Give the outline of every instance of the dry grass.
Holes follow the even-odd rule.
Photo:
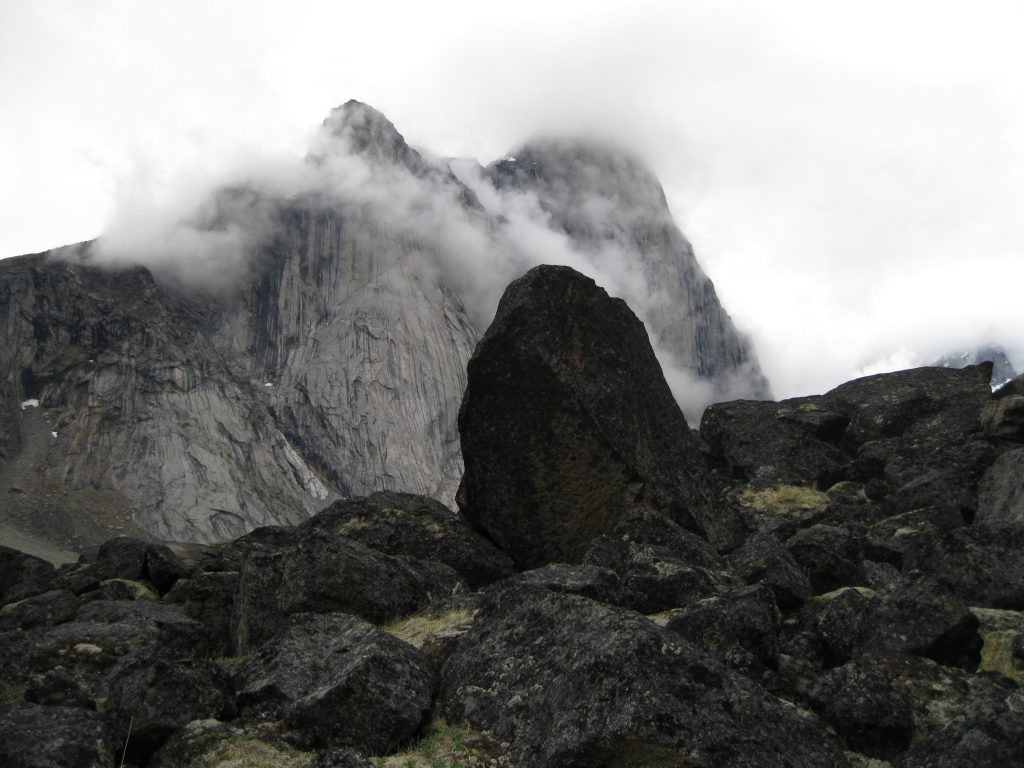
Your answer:
[[[426,641],[443,633],[463,631],[469,628],[476,611],[469,608],[456,608],[440,614],[424,613],[418,614],[394,621],[382,627],[386,631],[418,648],[422,648]]]
[[[219,744],[197,762],[191,768],[305,768],[313,756],[311,753],[280,749],[253,737],[239,736],[227,739]]]
[[[774,488],[757,490],[749,489],[744,490],[739,497],[740,503],[759,512],[775,515],[783,515],[797,511],[820,511],[826,509],[828,505],[828,499],[825,493],[809,487],[789,485],[781,485]]]

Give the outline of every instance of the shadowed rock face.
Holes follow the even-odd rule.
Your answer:
[[[643,326],[622,300],[610,298],[595,282],[567,267],[536,267],[507,288],[495,318],[469,363],[468,382],[459,420],[466,470],[460,490],[460,507],[471,524],[493,540],[523,567],[555,561],[580,562],[594,536],[610,531],[621,519],[644,503],[664,510],[673,520],[694,528],[707,511],[710,499],[705,469],[696,443],[665,382]]]

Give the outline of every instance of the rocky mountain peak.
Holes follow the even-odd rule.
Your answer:
[[[667,202],[662,188],[656,177],[643,162],[623,148],[594,140],[564,138],[533,139],[505,158],[489,165],[488,172],[496,186],[530,187],[542,189],[547,193],[576,200],[598,197],[613,203],[620,212],[644,211],[648,214],[668,214]]]
[[[417,174],[423,171],[424,163],[419,153],[412,149],[390,120],[382,113],[371,106],[353,99],[333,109],[323,123],[319,143],[330,151],[332,143],[340,140],[348,151],[372,160],[402,165]],[[312,154],[313,159],[320,159],[325,152],[319,146]]]

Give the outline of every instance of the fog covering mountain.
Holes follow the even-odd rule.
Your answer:
[[[1003,386],[1016,377],[1017,373],[1003,349],[997,346],[987,345],[971,351],[946,354],[937,360],[934,365],[939,367],[954,368],[962,368],[988,361],[993,363],[993,369],[991,383],[993,391]]]
[[[532,142],[492,165],[439,160],[411,148],[384,115],[356,101],[332,111],[304,162],[295,167],[263,169],[183,210],[120,217],[100,240],[0,262],[0,477],[6,525],[39,530],[74,545],[135,526],[168,540],[218,541],[266,524],[295,524],[336,498],[398,489],[452,502],[462,471],[456,422],[468,360],[505,284],[539,262],[577,267],[629,302],[644,320],[674,394],[692,421],[710,401],[770,395],[749,343],[737,332],[671,216],[656,178],[636,160],[616,149],[570,140]]]

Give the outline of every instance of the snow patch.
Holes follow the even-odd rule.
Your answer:
[[[55,431],[51,431],[51,434],[53,438],[56,438],[58,435],[59,434]]]
[[[272,387],[274,386],[272,382],[266,382],[265,384],[264,382],[264,387]]]
[[[23,401],[21,404],[21,409],[25,409],[31,407],[35,408],[39,407],[39,399],[34,398]]]

